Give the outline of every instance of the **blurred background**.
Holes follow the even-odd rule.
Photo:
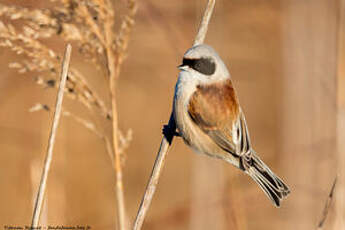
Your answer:
[[[338,83],[339,71],[343,66],[343,57],[342,16],[341,0],[218,0],[205,42],[215,48],[228,66],[245,113],[253,145],[262,158],[290,187],[292,192],[280,209],[276,209],[252,180],[229,164],[205,156],[194,154],[178,137],[174,141],[143,229],[199,229],[236,229],[241,230],[286,229],[316,229],[334,179],[337,173],[337,126],[339,98],[343,98]],[[173,1],[147,0],[139,1],[135,27],[131,36],[127,58],[124,63],[118,85],[119,124],[122,130],[133,129],[133,139],[125,153],[124,172],[125,197],[129,222],[133,221],[151,171],[161,139],[161,127],[167,123],[170,115],[174,88],[178,74],[176,66],[180,64],[184,52],[191,46],[205,6],[206,0]],[[38,102],[54,105],[56,90],[43,90],[32,80],[35,75],[30,73],[21,75],[7,67],[9,63],[20,58],[7,49],[0,48],[1,75],[0,85],[0,229],[5,225],[28,225],[31,219],[33,203],[45,154],[52,116],[51,112],[28,113],[29,108]],[[67,117],[63,117],[59,127],[52,167],[49,175],[48,188],[41,220],[42,224],[59,225],[88,224],[94,229],[115,229],[116,224],[115,175],[102,141],[86,129]],[[89,74],[90,82],[97,85],[98,77],[92,65],[88,64],[73,51],[72,64]],[[0,0],[1,3],[20,5],[32,8],[46,8],[44,0]],[[75,102],[66,98],[64,104],[73,112],[89,116]],[[334,220],[334,209],[332,205],[324,229],[332,229]],[[63,45],[53,42],[49,46],[62,55]]]

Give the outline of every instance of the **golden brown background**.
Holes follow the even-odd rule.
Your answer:
[[[280,209],[274,208],[264,194],[251,179],[232,166],[217,160],[195,154],[178,138],[174,141],[155,196],[143,229],[218,229],[261,230],[265,229],[295,230],[316,229],[324,205],[337,170],[336,146],[337,104],[337,73],[339,51],[340,1],[334,0],[218,0],[211,22],[206,42],[217,50],[229,69],[238,92],[255,148],[263,159],[290,187],[292,192]],[[122,130],[133,129],[133,139],[127,152],[124,170],[125,196],[129,221],[134,219],[161,140],[161,128],[169,119],[174,87],[178,73],[176,66],[180,63],[183,54],[191,45],[206,2],[199,0],[147,0],[138,2],[139,8],[129,47],[128,57],[124,64],[118,86],[119,122]],[[29,225],[32,213],[33,202],[46,149],[52,114],[44,112],[29,113],[28,109],[37,102],[54,105],[55,90],[43,90],[34,83],[32,74],[19,75],[7,67],[8,63],[19,58],[8,50],[0,48],[1,73],[0,87],[0,229],[5,225]],[[95,135],[65,116],[60,122],[41,223],[52,225],[65,225],[88,224],[94,229],[115,229],[115,176],[103,144]],[[72,63],[84,71],[95,72],[92,65],[86,63],[73,51]],[[44,1],[1,1],[2,3],[19,4],[29,7],[45,7]],[[86,113],[73,101],[65,98],[64,104],[77,113]],[[332,207],[324,229],[332,229],[334,212]],[[88,80],[97,85],[99,77],[95,74]],[[62,45],[52,46],[60,55],[63,51]]]

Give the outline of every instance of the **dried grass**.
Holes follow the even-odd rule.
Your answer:
[[[92,132],[99,138],[103,140],[116,173],[117,214],[119,230],[126,229],[126,217],[122,176],[123,154],[132,139],[132,134],[130,130],[124,136],[118,127],[116,100],[116,81],[119,76],[122,64],[125,59],[130,36],[134,23],[134,18],[137,8],[135,0],[126,0],[126,11],[122,14],[115,15],[112,0],[50,0],[51,7],[43,9],[31,9],[18,6],[0,4],[0,46],[10,49],[18,55],[25,57],[22,61],[9,63],[9,68],[15,69],[19,73],[34,72],[39,75],[33,80],[44,88],[58,88],[56,84],[61,58],[56,51],[49,47],[46,42],[57,37],[67,42],[72,42],[82,56],[96,66],[100,73],[99,75],[107,79],[109,86],[108,90],[111,104],[106,104],[107,100],[99,95],[88,81],[89,76],[86,75],[72,65],[69,71],[65,91],[67,97],[81,104],[92,113],[96,119],[107,122],[112,125],[112,136],[106,134],[103,127],[98,127],[93,123],[71,112],[64,109],[63,115],[72,119]],[[49,106],[39,103],[30,109],[30,111],[44,110],[49,111]],[[115,25],[116,20],[120,21],[117,29]]]

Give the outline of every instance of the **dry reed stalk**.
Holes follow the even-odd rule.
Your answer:
[[[112,31],[114,24],[114,12],[109,12],[106,14],[109,18],[106,22],[104,26],[105,35],[104,39],[107,58],[107,64],[109,73],[110,87],[112,114],[112,121],[113,135],[112,140],[114,155],[114,161],[113,165],[115,169],[116,173],[116,190],[118,222],[118,228],[121,230],[127,229],[127,224],[125,204],[124,196],[123,175],[122,171],[121,158],[119,146],[119,138],[118,117],[116,97],[116,79],[118,78],[120,71],[120,67],[123,61],[123,56],[128,46],[128,35],[133,24],[133,18],[136,12],[136,6],[134,0],[128,1],[130,11],[128,16],[123,20],[120,31],[119,35],[115,41],[115,45],[122,48],[117,50],[116,55],[114,54],[113,49],[113,45],[114,39]],[[103,9],[104,12],[110,9]],[[111,4],[109,0],[107,4]]]
[[[112,125],[113,131],[112,135],[112,140],[114,156],[114,166],[116,174],[116,193],[117,209],[118,229],[122,230],[126,230],[126,214],[124,197],[123,178],[122,168],[118,144],[118,118],[116,98],[116,76],[115,56],[112,50],[112,43],[113,39],[111,31],[113,26],[114,20],[107,20],[108,23],[105,24],[105,43],[107,59],[108,71],[109,71],[110,87],[112,114]],[[114,15],[110,14],[107,16],[113,19]]]
[[[140,230],[143,224],[146,215],[150,205],[157,186],[162,169],[170,146],[173,140],[174,134],[176,130],[176,124],[174,118],[173,113],[171,113],[167,129],[162,139],[161,143],[154,165],[140,205],[138,211],[136,218],[133,225],[133,230]],[[203,43],[206,36],[209,21],[213,11],[215,3],[215,0],[209,0],[205,11],[196,37],[193,46],[195,46]]]
[[[337,183],[337,175],[334,180],[329,194],[326,201],[322,214],[322,216],[318,224],[317,230],[322,230],[325,222],[327,218],[331,205],[333,200],[335,188]]]
[[[32,220],[32,224],[31,226],[35,228],[38,227],[39,220],[42,206],[45,193],[47,180],[52,160],[53,154],[53,149],[55,142],[55,140],[57,129],[61,115],[62,105],[65,87],[67,79],[68,70],[70,61],[71,52],[72,48],[69,43],[66,47],[61,69],[61,78],[58,91],[56,102],[53,122],[49,138],[46,156],[42,173],[41,178],[34,209]]]
[[[195,38],[193,46],[196,46],[203,43],[205,39],[207,33],[208,27],[208,25],[214,9],[215,3],[216,0],[208,0],[208,4],[203,16],[196,38]]]

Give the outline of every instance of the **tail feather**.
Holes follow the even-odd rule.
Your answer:
[[[271,200],[276,207],[279,207],[281,200],[285,198],[290,192],[288,186],[269,169],[265,164],[255,153],[251,153],[250,157],[246,157],[247,164],[244,168],[247,174],[251,176],[252,178],[262,189]],[[247,161],[250,160],[250,162]]]

